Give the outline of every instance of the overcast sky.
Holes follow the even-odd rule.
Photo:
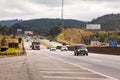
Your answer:
[[[28,19],[45,18],[61,18],[61,1],[63,0],[0,0],[0,20],[17,19],[21,19],[25,20]],[[64,0],[64,18],[67,19],[74,19],[86,21],[91,21],[91,20],[100,16],[102,16],[106,14],[116,13],[120,13],[120,0]]]

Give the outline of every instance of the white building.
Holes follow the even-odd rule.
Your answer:
[[[98,41],[91,41],[90,46],[93,47],[100,47],[101,45],[102,44]]]
[[[101,30],[101,25],[99,24],[87,24],[86,27],[86,29],[91,30]]]
[[[27,35],[33,35],[33,31],[24,31],[24,34]]]

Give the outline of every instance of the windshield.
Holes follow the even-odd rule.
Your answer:
[[[77,46],[77,49],[86,49],[86,46],[82,45],[81,46]]]
[[[38,42],[33,42],[33,44],[37,45],[41,44]]]
[[[62,48],[67,48],[67,46],[62,46]]]

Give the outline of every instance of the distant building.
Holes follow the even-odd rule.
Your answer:
[[[27,35],[33,35],[33,31],[24,31],[24,34]]]
[[[17,35],[21,35],[22,33],[22,29],[17,29]]]
[[[22,29],[17,29],[17,32],[22,32]]]
[[[101,30],[101,25],[99,24],[87,24],[86,27],[86,29],[91,30]]]
[[[93,47],[100,47],[101,43],[98,41],[91,41],[90,46]]]

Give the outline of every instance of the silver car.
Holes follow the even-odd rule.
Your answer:
[[[68,51],[68,47],[65,45],[64,45],[61,47],[61,51]]]
[[[52,46],[50,47],[50,51],[56,51],[56,47]]]

